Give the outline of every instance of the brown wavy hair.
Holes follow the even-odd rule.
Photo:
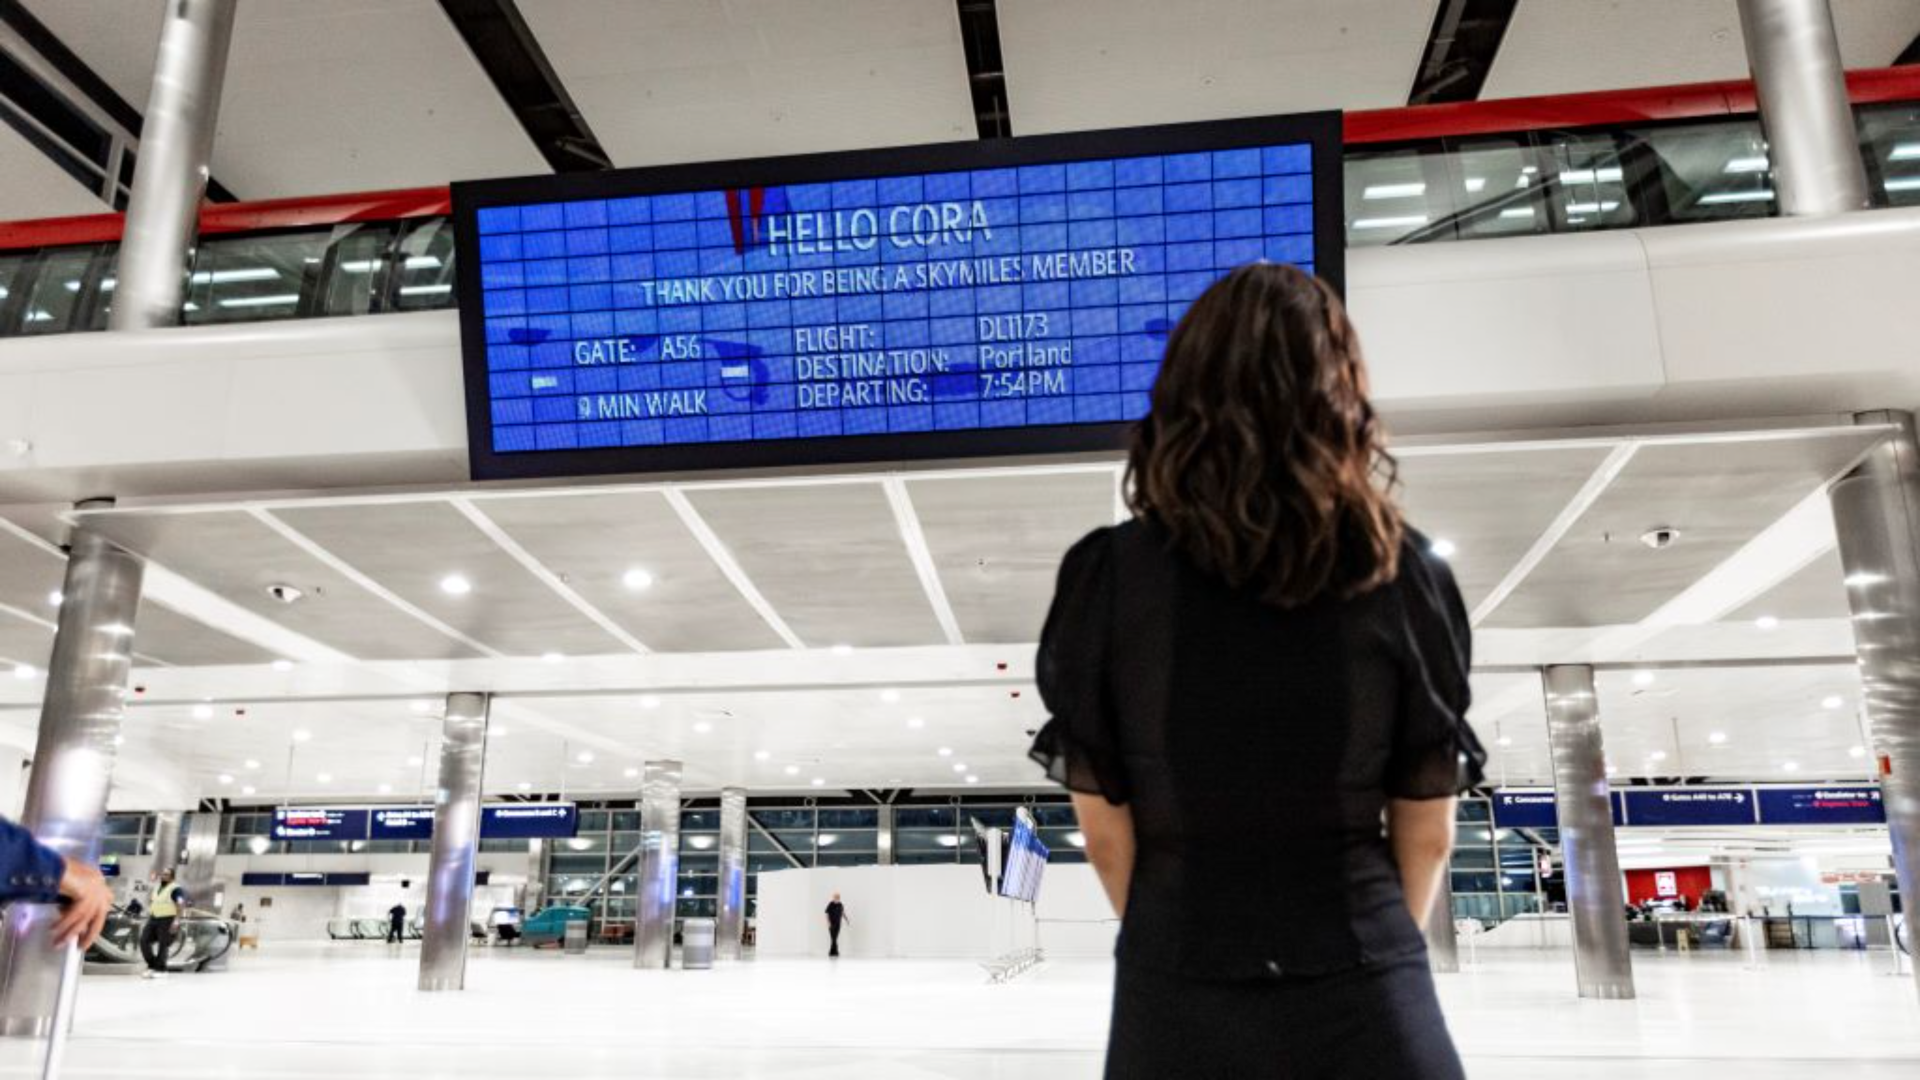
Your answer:
[[[1339,298],[1326,283],[1291,266],[1257,262],[1229,273],[1197,298],[1173,332],[1152,396],[1150,413],[1136,428],[1128,466],[1129,500],[1136,514],[1156,521],[1170,533],[1173,544],[1204,570],[1234,586],[1255,588],[1265,602],[1290,609],[1329,593],[1346,599],[1394,579],[1405,526],[1392,497],[1398,471],[1371,403],[1358,339]]]

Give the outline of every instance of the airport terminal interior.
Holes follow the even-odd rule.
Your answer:
[[[1920,1076],[1920,980],[1902,904],[1920,885],[1920,4],[1861,0],[0,0],[0,814],[107,877],[117,908],[84,957],[49,945],[50,906],[16,901],[0,923],[0,1077],[456,1077],[1089,1078],[1103,1075],[1119,932],[1070,797],[1028,754],[1048,716],[1035,654],[1065,551],[1089,532],[1132,519],[1125,448],[1175,326],[1201,289],[1248,261],[1298,264],[1345,295],[1397,464],[1397,500],[1459,583],[1473,632],[1470,725],[1488,754],[1484,781],[1465,793],[1426,946],[1446,1021],[1471,1077]],[[141,950],[166,871],[187,897],[160,974]],[[1223,906],[1207,919],[1267,929],[1272,912]]]

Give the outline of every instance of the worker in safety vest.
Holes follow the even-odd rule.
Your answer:
[[[140,939],[141,954],[148,967],[145,978],[165,978],[168,973],[167,960],[171,951],[175,922],[188,902],[186,894],[175,881],[175,872],[169,869],[162,872],[153,894],[150,917],[142,931]]]

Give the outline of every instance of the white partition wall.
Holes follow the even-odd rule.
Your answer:
[[[979,866],[950,864],[771,870],[758,874],[756,929],[759,955],[770,957],[827,956],[828,940],[824,910],[834,892],[840,892],[849,919],[839,941],[842,955],[849,958],[986,958],[995,947],[993,910],[1008,903],[988,895]],[[1116,926],[1091,867],[1083,864],[1050,865],[1037,907],[1041,944],[1050,956],[1111,956]]]

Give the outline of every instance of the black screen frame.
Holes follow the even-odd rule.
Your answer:
[[[1344,296],[1345,256],[1342,113],[1319,112],[911,146],[661,166],[614,171],[458,182],[451,185],[470,476],[475,481],[559,479],[632,475],[785,469],[797,466],[889,465],[997,457],[1008,458],[1115,452],[1125,447],[1133,422],[834,436],[774,440],[495,453],[478,247],[477,212],[486,207],[795,184],[1299,143],[1311,145],[1315,271]]]

